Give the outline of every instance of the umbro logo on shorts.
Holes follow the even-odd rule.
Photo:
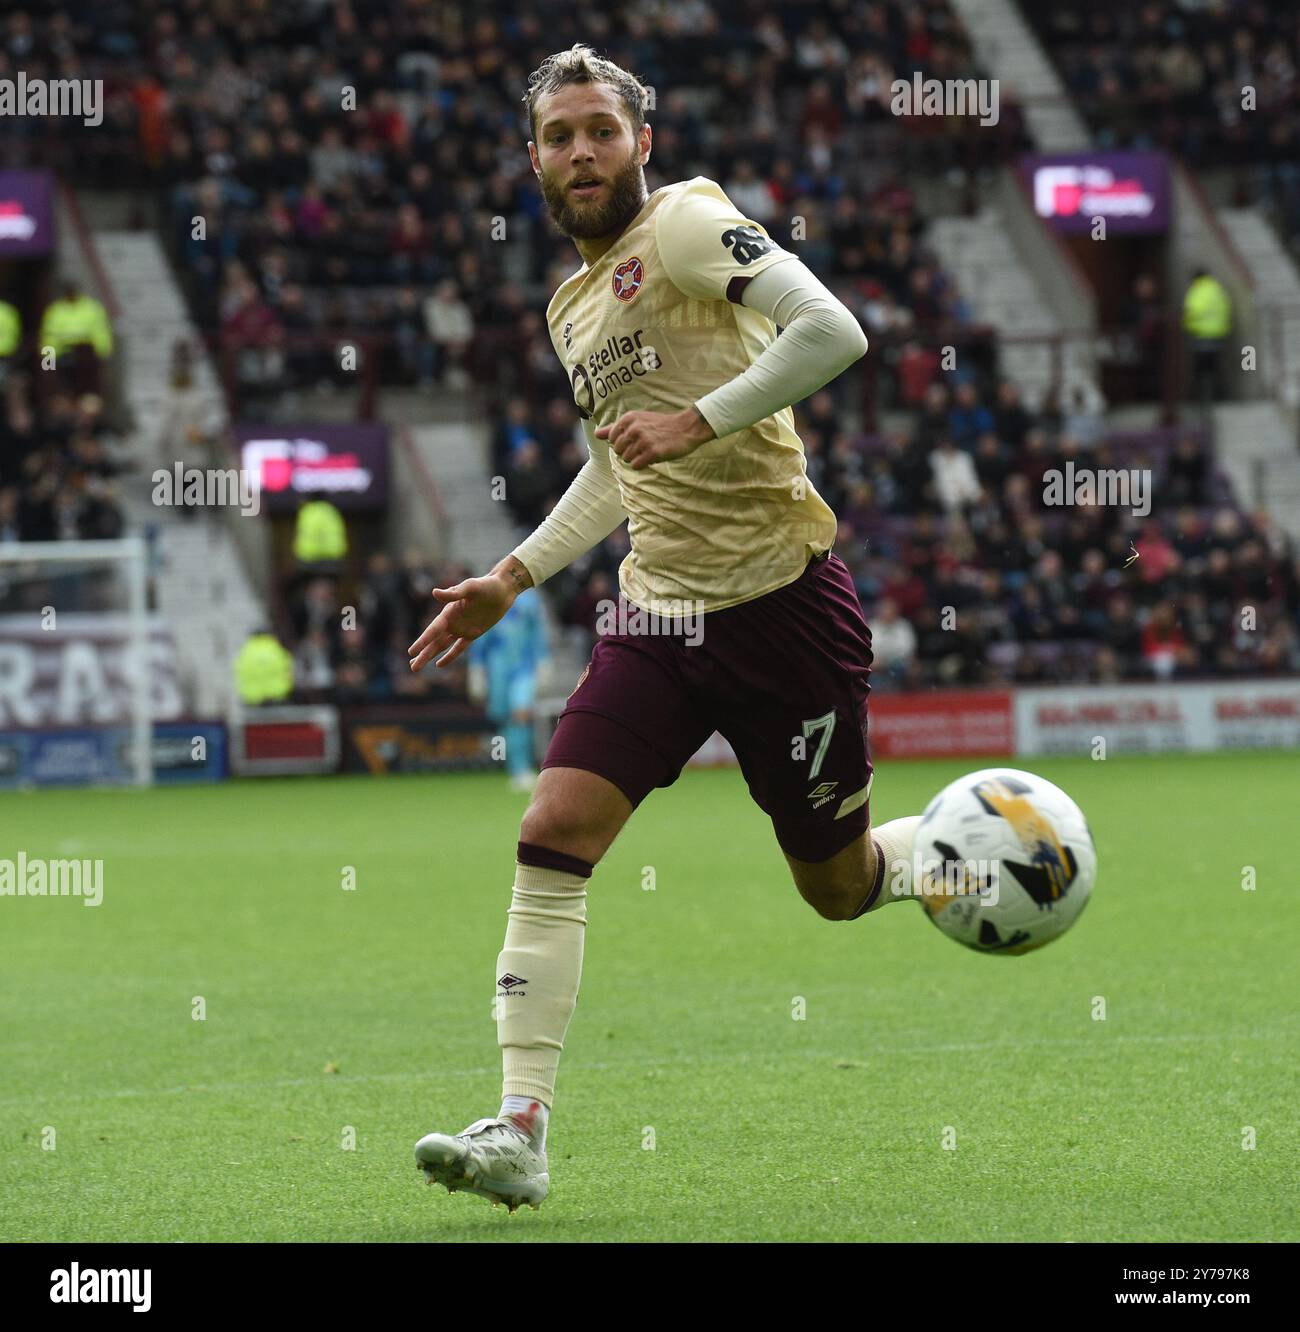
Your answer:
[[[498,985],[503,989],[508,991],[519,985],[527,984],[526,980],[507,972],[498,981]]]
[[[829,781],[821,783],[810,792],[807,798],[812,801],[812,808],[817,809],[829,801],[838,785],[838,781]]]

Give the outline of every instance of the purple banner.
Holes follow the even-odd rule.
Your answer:
[[[239,424],[232,428],[241,468],[260,495],[261,507],[272,514],[294,512],[302,500],[326,499],[343,512],[365,512],[385,509],[388,495],[388,431],[382,423],[270,426]]]
[[[52,252],[54,245],[52,202],[52,175],[45,170],[0,170],[0,257],[38,258]]]
[[[1168,163],[1162,154],[1149,152],[1084,152],[1080,153],[1025,155],[1019,167],[1037,214],[1064,234],[1090,233],[1095,217],[1105,218],[1106,234],[1157,234],[1166,231],[1170,220]]]

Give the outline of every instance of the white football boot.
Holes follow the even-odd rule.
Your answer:
[[[438,1133],[426,1134],[415,1146],[416,1165],[426,1173],[428,1184],[442,1183],[451,1194],[461,1189],[492,1200],[494,1207],[503,1201],[512,1214],[524,1202],[536,1210],[548,1193],[549,1179],[545,1151],[537,1151],[528,1136],[508,1119],[480,1119],[455,1136]]]

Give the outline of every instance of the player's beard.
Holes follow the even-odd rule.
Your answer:
[[[603,177],[607,187],[605,198],[601,203],[577,200],[569,191],[569,184],[579,173],[571,169],[566,171],[563,184],[543,172],[541,182],[543,196],[551,216],[561,233],[573,239],[596,239],[621,231],[646,202],[646,188],[638,149],[633,149],[625,163],[611,176]]]

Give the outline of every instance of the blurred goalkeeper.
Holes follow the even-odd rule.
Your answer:
[[[545,629],[537,592],[527,591],[517,597],[491,634],[475,639],[469,650],[469,690],[472,701],[484,705],[489,718],[501,731],[505,744],[505,761],[512,786],[517,790],[532,791],[538,778],[534,766],[533,722],[538,673],[547,656]]]

